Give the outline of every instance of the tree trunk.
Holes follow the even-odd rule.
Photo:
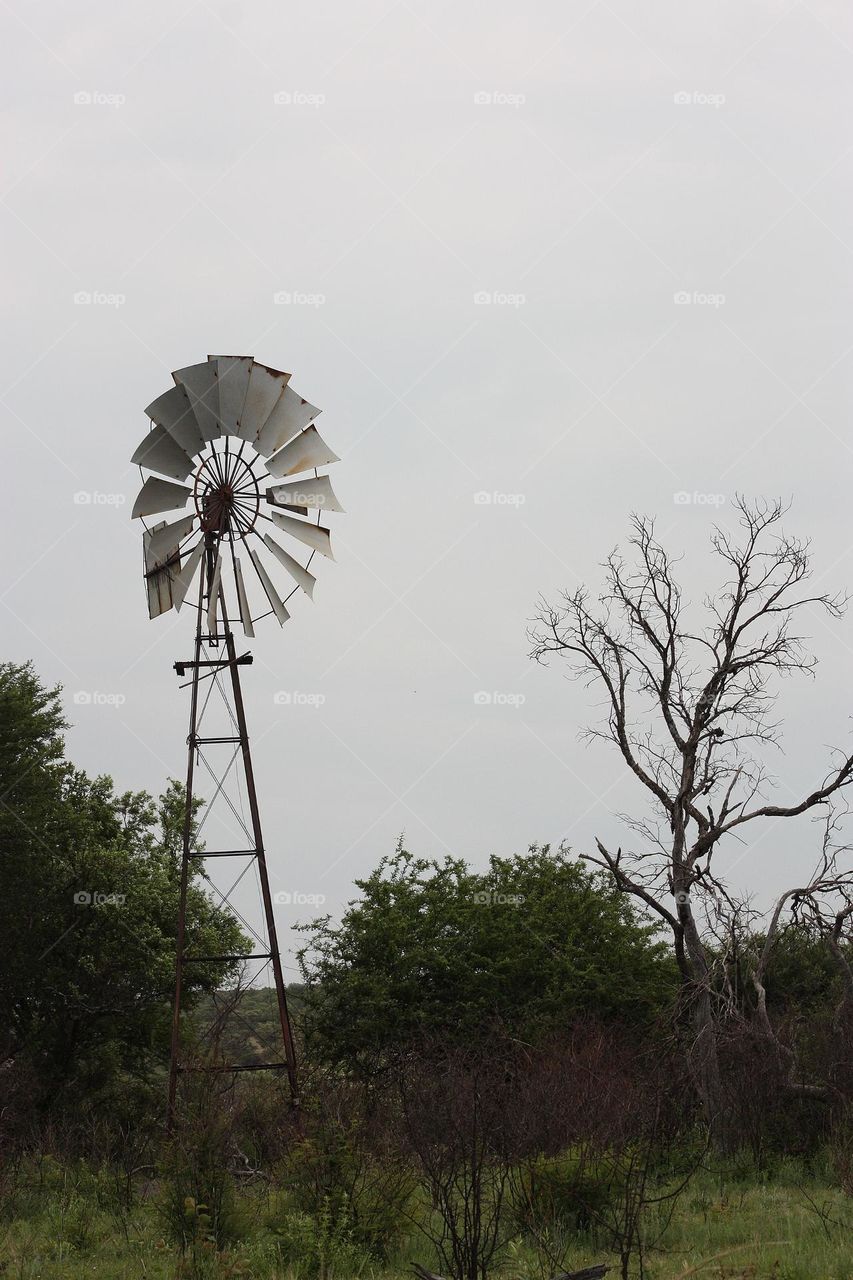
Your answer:
[[[692,973],[691,986],[689,993],[694,1040],[690,1056],[690,1062],[714,1150],[721,1154],[731,1151],[732,1140],[720,1070],[717,1028],[713,1013],[709,967],[689,903],[683,903],[680,910],[686,949]]]
[[[692,1063],[703,1109],[714,1150],[723,1155],[731,1149],[731,1137],[720,1070],[716,1027],[714,1022],[709,991],[704,984],[694,995],[693,1015],[692,1019],[695,1035],[692,1057]]]

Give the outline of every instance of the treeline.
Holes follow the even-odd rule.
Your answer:
[[[290,992],[304,1069],[330,1069],[362,1082],[380,1077],[424,1043],[453,1052],[506,1041],[539,1051],[595,1027],[625,1046],[664,1052],[690,1036],[690,988],[682,982],[669,938],[608,876],[563,849],[534,845],[521,856],[494,859],[479,873],[456,857],[435,861],[414,857],[401,846],[361,882],[340,923],[327,918],[309,924],[299,957],[305,983]],[[44,688],[30,664],[0,666],[2,803],[0,825],[4,893],[0,896],[0,926],[5,941],[0,982],[0,1046],[8,1103],[4,1115],[26,1123],[74,1105],[74,1115],[145,1106],[160,1114],[173,980],[183,789],[172,781],[158,800],[142,792],[116,793],[109,777],[89,778],[66,758],[60,691]],[[776,943],[765,980],[766,1007],[783,1044],[808,1066],[809,1078],[846,1098],[849,1021],[838,965],[822,938],[805,927],[787,929]],[[746,934],[721,957],[715,981],[726,1079],[733,1113],[744,1110],[743,1089],[790,1117],[789,1092],[767,1084],[787,1063],[768,1054],[757,1036],[755,988],[747,978],[765,938]],[[260,1061],[275,1038],[275,1010],[268,991],[248,991],[242,996],[243,1021],[223,1027],[220,1049]],[[214,904],[197,874],[190,896],[189,930],[207,954],[238,952],[245,943],[233,918]],[[189,977],[187,1005],[200,1038],[214,1017],[214,992],[234,986],[239,975],[224,967]],[[814,1103],[800,1146],[821,1128],[817,1118],[833,1109]],[[754,1117],[739,1123],[752,1142],[765,1142]],[[808,1109],[808,1088],[798,1100]]]
[[[722,946],[706,940],[726,1124],[722,1148],[709,1130],[693,1053],[695,988],[684,976],[669,933],[609,873],[564,849],[538,845],[476,871],[459,858],[416,858],[401,845],[361,882],[340,921],[325,917],[306,925],[299,957],[303,980],[289,992],[297,1030],[303,1103],[295,1115],[277,1077],[234,1078],[205,1071],[184,1078],[175,1129],[163,1126],[184,792],[172,781],[158,799],[143,792],[117,793],[109,777],[89,778],[66,758],[60,690],[44,688],[30,664],[0,666],[0,850],[3,869],[0,1061],[4,1090],[0,1121],[1,1169],[23,1169],[35,1152],[121,1171],[128,1197],[143,1169],[190,1275],[208,1275],[209,1250],[223,1257],[238,1230],[235,1207],[248,1177],[279,1188],[286,1201],[276,1255],[317,1275],[386,1263],[410,1228],[424,1237],[424,1256],[456,1280],[482,1280],[512,1238],[524,1240],[545,1270],[562,1268],[579,1246],[616,1252],[624,1275],[653,1241],[663,1202],[678,1195],[712,1150],[766,1172],[780,1159],[829,1160],[840,1185],[849,1184],[853,1165],[848,1109],[853,1096],[853,1016],[837,955],[807,917],[792,920],[767,949],[765,933],[742,930]],[[187,1026],[199,1066],[265,1059],[278,1036],[270,991],[243,990],[231,1020],[219,1013],[241,989],[238,969],[224,965],[186,987]],[[213,902],[197,873],[190,896],[189,937],[208,954],[240,952],[247,944],[234,920]],[[751,976],[764,955],[760,993]]]
[[[42,1118],[73,1114],[84,1124],[89,1113],[120,1116],[160,1105],[161,1072],[168,1050],[169,1003],[174,987],[175,941],[185,791],[172,781],[158,800],[143,792],[117,793],[109,776],[90,778],[66,758],[60,689],[46,689],[29,663],[0,665],[0,936],[4,939],[0,964],[0,1065],[4,1080],[3,1124],[25,1132]],[[192,936],[209,955],[239,952],[245,939],[233,918],[215,906],[196,873],[189,895],[188,914]],[[188,1004],[233,977],[225,965],[189,977]]]

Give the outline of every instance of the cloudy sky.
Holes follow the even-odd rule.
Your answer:
[[[483,860],[541,841],[619,841],[617,813],[639,799],[614,755],[579,742],[578,731],[598,714],[593,695],[528,661],[525,628],[539,594],[600,580],[599,561],[624,534],[632,509],[654,515],[695,602],[715,583],[706,545],[713,522],[730,523],[734,492],[793,499],[788,528],[812,537],[821,587],[853,586],[851,383],[851,137],[853,16],[842,2],[586,0],[582,3],[414,0],[281,4],[178,0],[131,6],[11,2],[4,6],[3,373],[3,657],[34,660],[45,680],[64,684],[73,759],[125,787],[156,789],[184,771],[187,704],[171,665],[189,654],[191,618],[146,619],[139,533],[129,518],[139,474],[127,462],[147,426],[142,408],[170,385],[170,371],[220,351],[246,353],[293,374],[293,386],[323,408],[322,431],[341,457],[334,482],[348,514],[335,518],[336,564],[322,562],[314,604],[303,600],[283,632],[271,621],[259,630],[245,684],[274,891],[322,897],[334,913],[402,832],[412,852]],[[852,624],[807,618],[820,663],[816,679],[783,686],[784,750],[775,761],[780,796],[789,798],[820,779],[829,745],[848,744]],[[736,885],[765,897],[809,865],[817,834],[808,822],[776,828],[725,855]],[[285,950],[291,923],[315,912],[293,904],[277,908]]]

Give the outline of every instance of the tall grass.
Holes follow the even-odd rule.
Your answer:
[[[318,1280],[410,1280],[413,1260],[434,1268],[419,1235],[404,1235],[386,1264],[343,1241],[330,1243],[329,1228],[289,1203],[286,1188],[260,1187],[238,1191],[239,1208],[249,1228],[244,1238],[220,1252],[214,1248],[197,1252],[194,1272],[187,1271],[188,1255],[167,1238],[157,1206],[161,1188],[155,1183],[141,1187],[130,1209],[111,1198],[109,1172],[30,1161],[20,1168],[15,1187],[6,1189],[0,1209],[0,1273],[5,1280],[190,1280]],[[677,1204],[658,1246],[645,1261],[648,1280],[847,1280],[853,1275],[853,1204],[827,1172],[786,1161],[758,1180],[746,1167],[701,1169]],[[549,1272],[530,1241],[520,1234],[509,1242],[490,1274],[497,1280],[545,1280]],[[606,1260],[618,1274],[618,1260],[582,1229],[570,1241],[565,1264],[568,1270]]]

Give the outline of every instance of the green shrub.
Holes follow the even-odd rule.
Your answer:
[[[40,1209],[44,1211],[53,1251],[60,1256],[68,1252],[84,1253],[90,1250],[104,1229],[102,1214],[113,1210],[115,1202],[114,1184],[107,1169],[94,1169],[83,1159],[62,1163],[51,1156],[46,1156],[36,1165],[37,1179],[35,1188]]]
[[[406,1208],[414,1187],[414,1178],[397,1160],[382,1161],[359,1149],[357,1138],[345,1132],[324,1132],[312,1139],[305,1139],[291,1148],[284,1175],[295,1208],[317,1221],[324,1215],[336,1229],[345,1225],[347,1238],[376,1259],[385,1260],[402,1233]]]
[[[339,1211],[333,1213],[328,1202],[317,1215],[300,1212],[286,1213],[274,1231],[281,1262],[290,1268],[294,1276],[312,1280],[349,1280],[360,1275],[370,1260],[368,1252],[354,1240],[350,1224],[345,1214]]]
[[[511,1211],[518,1229],[528,1235],[536,1237],[545,1232],[576,1233],[589,1230],[613,1202],[614,1194],[610,1171],[585,1153],[569,1151],[557,1157],[538,1157],[519,1172],[512,1195]]]
[[[218,1251],[243,1235],[245,1227],[243,1214],[237,1200],[233,1179],[228,1169],[222,1134],[213,1125],[194,1133],[184,1130],[178,1133],[166,1148],[161,1167],[161,1183],[157,1206],[159,1221],[166,1237],[184,1252],[199,1247],[203,1241],[210,1241]]]
[[[187,1197],[183,1206],[183,1247],[177,1273],[177,1280],[228,1280],[249,1276],[244,1261],[221,1247],[216,1238],[214,1223],[207,1206]]]
[[[60,1255],[66,1252],[86,1253],[94,1243],[97,1236],[97,1222],[91,1203],[72,1188],[67,1193],[53,1200],[48,1207],[46,1219],[50,1239],[55,1252]]]

